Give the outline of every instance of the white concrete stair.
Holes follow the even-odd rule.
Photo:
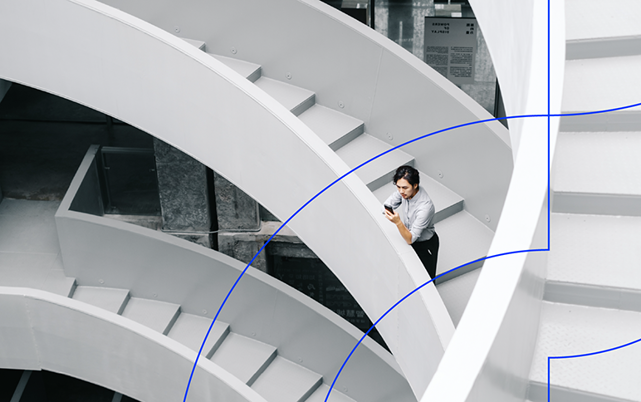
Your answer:
[[[176,304],[160,301],[134,297],[131,297],[126,305],[122,315],[165,335],[168,333],[180,313],[180,306]]]
[[[203,341],[212,322],[211,318],[189,314],[183,312],[178,317],[167,336],[179,342],[197,352],[199,351]],[[202,357],[209,359],[230,332],[230,327],[228,323],[217,320],[214,324],[208,336],[202,351]]]
[[[84,302],[116,314],[121,314],[125,308],[129,300],[129,290],[99,287],[85,286],[77,286],[74,291],[71,297],[76,300]]]
[[[289,110],[295,115],[299,115],[315,104],[315,94],[311,91],[291,85],[287,83],[273,79],[264,77],[261,77],[254,82],[255,85],[263,90],[275,99]]]
[[[371,190],[376,189],[387,183],[391,182],[394,173],[399,166],[404,165],[412,165],[414,160],[412,156],[399,149],[397,149],[371,162],[354,172]],[[392,147],[384,142],[366,133],[364,133],[335,152],[347,163],[350,168],[354,168],[374,157],[388,150]]]
[[[251,386],[256,379],[266,368],[276,356],[276,348],[272,346],[248,337],[231,332],[227,336],[210,359],[212,361],[225,369],[245,383]]]
[[[548,302],[543,302],[538,338],[530,374],[531,383],[529,397],[534,402],[547,401],[547,361],[549,356],[565,356],[591,353],[616,347],[641,338],[641,313],[628,311]],[[570,359],[552,360],[550,366],[551,400],[572,402],[579,401],[638,401],[641,396],[641,385],[638,374],[641,370],[641,343],[621,349],[597,355]]]
[[[222,62],[235,71],[252,82],[255,82],[261,75],[261,66],[257,64],[225,56],[208,53],[208,54]]]
[[[269,401],[290,402],[299,402],[306,401],[311,394],[319,387],[322,382],[322,376],[310,370],[281,357],[277,356],[262,373],[252,385],[252,388]]]
[[[356,138],[364,132],[364,123],[361,121],[350,116],[320,105],[316,104],[298,116],[301,121],[302,121],[316,133],[334,151],[344,146]]]
[[[323,383],[312,394],[305,402],[325,402],[325,398],[330,389],[330,385]],[[355,402],[354,399],[350,398],[336,389],[332,389],[328,401],[335,402]]]

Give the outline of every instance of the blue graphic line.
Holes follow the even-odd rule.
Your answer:
[[[350,174],[371,162],[397,149],[433,135],[459,128],[495,121],[535,117],[555,117],[597,114],[632,108],[641,105],[641,103],[599,111],[566,114],[556,114],[552,115],[544,114],[537,114],[510,116],[486,119],[453,126],[426,134],[405,142],[377,155],[355,167],[332,182],[315,195],[302,206],[285,221],[270,237],[254,256],[241,273],[236,280],[220,306],[212,322],[200,347],[190,374],[183,401],[186,402],[193,377],[199,359],[207,339],[222,309],[240,280],[250,266],[262,251],[281,230],[300,212],[308,205],[326,191],[334,185]]]
[[[547,385],[547,398],[548,402],[550,402],[550,364],[551,360],[555,359],[556,360],[578,358],[591,356],[605,353],[624,348],[640,342],[641,342],[641,338],[635,340],[622,345],[621,345],[607,349],[589,353],[573,355],[559,356],[548,356],[547,367],[548,365],[547,378],[548,378]]]
[[[453,268],[438,275],[414,289],[398,301],[391,307],[380,317],[376,321],[359,340],[343,363],[335,377],[323,402],[327,402],[331,392],[332,391],[337,380],[348,361],[365,338],[383,318],[401,303],[416,292],[435,280],[449,273],[474,263],[506,255],[533,252],[549,251],[549,249],[532,249],[507,252],[480,258]]]

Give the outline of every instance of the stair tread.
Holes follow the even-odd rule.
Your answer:
[[[476,269],[469,272],[442,283],[435,285],[455,326],[457,326],[460,321],[468,303],[477,281],[482,269]]]
[[[77,286],[73,294],[72,298],[95,306],[114,313],[119,313],[126,302],[130,291],[124,289],[120,289],[86,286]]]
[[[543,302],[537,342],[534,353],[532,368],[530,374],[530,381],[547,384],[547,356],[566,356],[591,353],[616,347],[639,339],[641,332],[641,313],[635,312],[548,302]],[[575,390],[629,400],[637,400],[641,392],[641,384],[638,380],[638,374],[641,370],[641,344],[637,343],[628,347],[606,353],[580,358],[557,360],[551,361],[550,384]]]
[[[355,136],[362,133],[364,123],[360,120],[321,105],[315,104],[298,117],[319,136],[326,144],[335,149],[332,145],[338,142],[347,135],[352,134],[357,134]]]
[[[191,39],[185,38],[180,38],[183,40],[187,42],[200,50],[201,50],[205,51],[206,47],[206,43],[204,41]]]
[[[641,257],[641,217],[591,215],[565,214],[552,213],[551,218],[551,248],[548,258],[548,267],[547,280],[552,281],[609,287],[641,290],[641,272],[637,266],[631,266],[630,261],[638,261]]]
[[[322,380],[321,375],[297,364],[281,357],[278,355],[252,385],[253,389],[268,401],[289,402],[296,402],[305,400],[316,388]]]
[[[329,385],[322,383],[316,390],[305,402],[324,402],[328,391],[329,391]],[[332,391],[328,400],[332,402],[355,402],[355,400],[338,391],[335,387]]]
[[[616,0],[605,3],[599,0],[565,0],[566,12],[566,40],[580,40],[641,35],[641,26],[638,22],[641,18],[641,3],[637,0]]]
[[[459,203],[463,203],[464,199],[453,191],[428,175],[419,171],[420,177],[420,186],[426,189],[435,206],[436,214]],[[397,191],[393,183],[390,182],[373,191],[378,200],[382,203],[395,191]]]
[[[632,56],[610,57],[573,60],[566,61],[562,107],[563,113],[603,110],[639,103],[639,93],[641,93],[641,78],[638,73],[641,69],[641,54]],[[640,107],[628,110],[641,111]]]
[[[193,314],[181,313],[169,332],[168,336],[195,351],[199,351],[203,340],[212,322],[211,318],[199,316]],[[211,356],[213,350],[229,331],[229,324],[218,320],[214,324],[207,338],[207,340],[201,352],[203,357]]]
[[[232,332],[231,331],[210,359],[211,360],[237,377],[246,384],[276,353],[276,347]]]
[[[601,194],[641,195],[641,159],[638,154],[641,147],[641,132],[566,132],[559,135],[557,143],[556,155],[554,165],[555,176],[553,186],[554,192],[569,192]]]
[[[393,147],[366,133],[364,133],[346,145],[337,150],[337,153],[351,169]],[[383,177],[393,173],[399,166],[413,163],[414,158],[400,149],[397,149],[379,158],[358,169],[355,173],[368,185]]]
[[[494,232],[466,211],[461,211],[442,221],[435,224],[435,229],[439,237],[440,243],[437,267],[437,274],[440,274],[458,266],[488,255],[487,254],[494,234]]]
[[[143,298],[131,297],[124,309],[122,316],[129,318],[156,331],[164,334],[169,330],[176,319],[180,311],[180,306],[176,304]]]
[[[235,71],[246,78],[250,79],[250,78],[255,76],[260,73],[261,66],[257,64],[233,58],[216,54],[208,53],[208,54],[222,62]]]
[[[315,96],[314,92],[280,81],[270,78],[262,77],[254,82],[257,86],[266,92],[289,110],[293,112],[302,105],[311,101],[310,107],[313,105],[313,100]]]

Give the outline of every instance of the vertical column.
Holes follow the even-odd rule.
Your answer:
[[[207,167],[175,148],[159,140],[154,138],[154,146],[157,169],[158,184],[163,222],[162,230],[198,244],[208,247],[212,247],[211,234],[211,218],[209,206],[210,204],[207,180]]]
[[[259,204],[251,197],[220,175],[215,173],[214,177],[217,215],[219,232],[218,237],[218,248],[220,252],[245,263],[249,263],[265,242],[264,236],[259,236],[257,232],[261,230],[261,224]],[[252,264],[252,266],[266,272],[267,265],[264,251]]]

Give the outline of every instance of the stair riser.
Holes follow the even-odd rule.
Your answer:
[[[641,312],[641,291],[626,289],[563,282],[547,281],[545,287],[544,300],[561,303],[624,310],[636,311]]]
[[[227,327],[219,339],[212,347],[209,351],[205,351],[205,358],[210,359],[224,341],[229,334],[230,333],[230,329],[231,328]]]
[[[315,104],[315,95],[312,95],[299,104],[290,110],[296,116],[298,116],[304,112]]]
[[[329,145],[330,148],[334,151],[336,151],[358,137],[360,135],[364,133],[364,123],[359,126],[351,131],[347,133],[343,136]]]
[[[636,132],[641,131],[641,112],[636,111],[623,111],[619,112],[610,112],[591,115],[569,116],[565,116],[561,118],[559,132],[620,132],[629,131]],[[576,113],[574,112],[563,112],[566,113]],[[625,105],[615,105],[618,106],[627,106]]]
[[[600,395],[593,394],[552,385],[550,388],[550,401],[555,402],[630,402],[632,401]],[[530,382],[528,394],[528,399],[533,402],[548,402],[547,388],[547,384],[543,384],[538,382]]]
[[[553,212],[566,213],[608,215],[641,216],[641,195],[621,195],[599,194],[575,193],[555,192],[553,196]]]
[[[368,183],[367,182],[367,186],[371,192],[387,184],[392,182],[395,172],[396,166],[394,169],[388,172],[376,179]],[[414,160],[412,160],[405,163],[405,164],[410,166],[414,166]]]
[[[433,219],[433,223],[435,224],[446,219],[451,216],[459,212],[463,211],[464,206],[463,208],[464,202],[460,201],[447,207],[437,212],[436,213]]]
[[[571,41],[566,43],[566,60],[571,60],[596,58],[631,56],[641,54],[641,37],[620,37],[616,38],[607,38],[587,40],[581,40]]]
[[[471,264],[467,265],[449,273],[437,278],[434,282],[435,285],[438,285],[475,270],[483,267],[484,259]]]
[[[251,386],[256,380],[265,370],[272,362],[276,357],[277,355],[276,349],[269,357],[253,375],[247,382],[247,386]]]

